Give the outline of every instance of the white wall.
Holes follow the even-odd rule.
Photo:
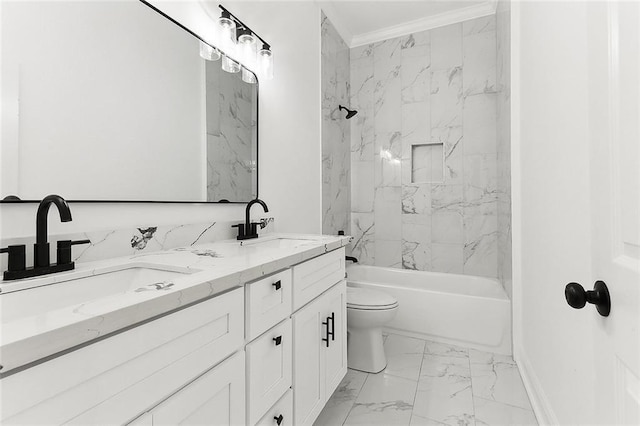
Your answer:
[[[590,169],[588,145],[587,41],[586,2],[522,2],[512,4],[512,94],[513,250],[514,355],[527,385],[537,417],[541,424],[587,424],[592,422],[597,405],[594,399],[592,378],[580,373],[597,368],[593,360],[593,341],[577,337],[589,335],[596,317],[592,312],[576,312],[568,306],[564,298],[564,286],[571,281],[580,282],[587,287],[591,286],[590,245],[582,243],[591,232],[589,212],[589,189]]]
[[[320,56],[320,12],[316,4],[275,2],[263,3],[242,2],[237,4],[226,2],[225,6],[235,13],[273,46],[275,60],[274,79],[260,85],[259,195],[269,206],[276,219],[276,232],[321,233]],[[196,223],[217,220],[242,219],[244,206],[191,204],[78,204],[71,205],[74,222],[60,225],[52,213],[49,227],[52,233],[109,229],[148,224]],[[209,18],[202,4],[195,2],[168,2],[156,1],[157,5],[173,17],[196,31],[210,32],[219,14],[216,3],[206,6],[212,12]],[[35,205],[1,205],[0,210],[0,229],[3,237],[35,235]]]

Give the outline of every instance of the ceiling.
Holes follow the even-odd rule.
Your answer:
[[[347,44],[352,47],[415,32],[494,13],[496,4],[494,0],[425,0],[403,1],[349,0],[316,0]]]

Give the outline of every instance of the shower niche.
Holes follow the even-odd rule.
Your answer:
[[[444,183],[444,174],[445,168],[444,163],[445,159],[444,154],[444,145],[440,142],[432,142],[434,143],[415,144],[411,145],[411,157],[410,161],[411,169],[411,183]]]

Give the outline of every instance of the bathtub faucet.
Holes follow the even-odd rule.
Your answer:
[[[346,261],[352,261],[354,263],[358,263],[358,262],[357,258],[350,256],[345,256]]]

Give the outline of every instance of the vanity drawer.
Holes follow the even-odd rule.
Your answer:
[[[2,379],[2,409],[0,423],[15,424],[123,424],[136,416],[143,410],[154,405],[240,348],[244,339],[244,293],[242,287],[228,292],[53,359]]]
[[[322,293],[341,280],[345,278],[345,248],[340,248],[293,267],[293,310],[295,311],[318,296]]]
[[[269,409],[265,415],[256,424],[256,426],[293,426],[293,398],[292,391],[290,388],[281,399]]]
[[[291,320],[287,319],[280,324],[268,331],[260,337],[246,346],[248,384],[247,389],[247,418],[249,424],[254,424],[262,417],[268,409],[274,405],[292,384],[292,331]]]
[[[264,332],[290,315],[291,311],[292,287],[292,273],[290,268],[286,270],[251,283],[245,286],[246,295],[246,332],[247,340],[252,340]]]

